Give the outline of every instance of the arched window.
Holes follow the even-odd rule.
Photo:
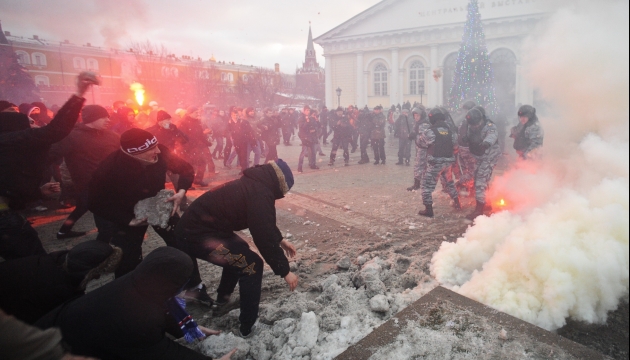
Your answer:
[[[174,67],[172,68],[171,69],[171,74],[172,76],[177,78],[179,74],[178,69]]]
[[[420,61],[415,61],[410,65],[409,77],[410,95],[420,95],[425,93],[425,71],[424,64]]]
[[[374,69],[374,96],[387,96],[387,68],[382,63],[378,63]]]
[[[46,57],[43,53],[36,52],[31,55],[32,63],[32,65],[39,66],[47,66]]]
[[[88,58],[87,61],[87,69],[93,71],[98,71],[99,69],[99,65],[97,60],[92,58]]]
[[[30,65],[31,63],[29,54],[26,52],[21,50],[17,50],[16,53],[18,62],[22,65]]]
[[[38,75],[34,77],[35,84],[38,86],[48,86],[50,85],[49,78],[46,76],[42,75]]]
[[[497,104],[501,113],[506,114],[510,114],[514,112],[516,99],[515,95],[516,83],[516,68],[517,62],[515,54],[511,50],[504,48],[499,48],[491,53],[489,58],[492,65],[496,98]]]
[[[248,75],[247,74],[243,74],[242,77],[242,81],[245,83],[247,83],[249,79]]]
[[[73,65],[74,69],[81,70],[87,69],[86,68],[86,64],[85,59],[84,59],[80,57],[74,57],[73,60]]]
[[[208,71],[204,70],[203,70],[198,73],[198,77],[201,79],[209,79],[209,75]]]
[[[232,73],[228,73],[227,75],[228,79],[229,82],[233,82],[234,80],[234,75]]]
[[[454,77],[457,60],[458,53],[455,52],[450,54],[446,57],[444,61],[443,76],[443,95],[444,103],[448,103],[448,99],[450,98],[450,93],[453,82],[453,77]]]

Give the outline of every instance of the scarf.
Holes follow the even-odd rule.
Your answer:
[[[179,326],[183,332],[185,340],[189,343],[193,342],[197,339],[202,339],[206,337],[200,330],[194,319],[185,310],[186,303],[185,300],[177,297],[173,297],[166,301],[168,311],[178,323]]]

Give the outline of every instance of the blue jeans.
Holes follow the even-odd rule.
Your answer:
[[[256,143],[257,144],[253,145],[250,143],[248,143],[247,148],[247,161],[249,164],[249,158],[250,152],[254,151],[254,161],[253,165],[255,166],[260,164],[261,150],[260,141],[256,139]]]
[[[304,157],[308,155],[309,167],[314,168],[316,165],[315,150],[315,146],[314,144],[308,145],[304,145],[303,143],[302,148],[302,150],[299,156],[298,169],[302,169],[304,158]]]

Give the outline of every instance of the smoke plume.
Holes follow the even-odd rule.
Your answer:
[[[466,296],[549,330],[562,327],[568,317],[591,323],[604,323],[609,311],[616,309],[620,300],[628,298],[629,280],[629,219],[628,64],[628,2],[582,2],[556,12],[548,21],[541,33],[526,42],[524,53],[530,81],[553,108],[549,117],[540,119],[546,133],[543,161],[537,162],[522,162],[494,180],[489,195],[490,200],[504,199],[509,210],[478,219],[456,243],[444,242],[432,260],[431,273],[443,284]]]

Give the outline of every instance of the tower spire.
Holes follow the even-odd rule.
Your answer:
[[[307,46],[307,54],[308,52],[308,51],[312,51],[314,55],[315,50],[314,48],[312,34],[311,27],[311,23],[309,20],[309,30]]]

